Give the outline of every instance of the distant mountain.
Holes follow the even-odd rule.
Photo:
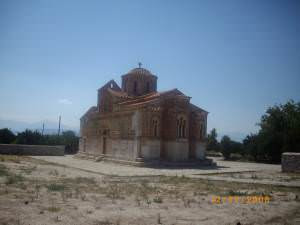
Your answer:
[[[41,132],[43,127],[43,122],[44,124],[44,134],[53,134],[58,132],[58,122],[55,122],[47,120],[33,123],[29,123],[21,121],[10,120],[6,120],[0,119],[0,129],[3,128],[8,128],[14,132],[14,133],[21,132],[27,129],[33,130],[37,130]],[[79,129],[74,127],[66,126],[68,125],[61,124],[61,131],[71,130],[75,132],[77,134],[79,133]]]

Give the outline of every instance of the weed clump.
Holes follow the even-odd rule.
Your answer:
[[[106,195],[106,196],[112,200],[113,201],[117,199],[124,199],[124,197],[122,195],[122,191],[120,186],[118,185],[111,185],[108,187],[108,191]]]
[[[9,173],[8,170],[5,165],[0,164],[0,177],[3,176],[8,176]]]
[[[64,191],[66,188],[66,186],[62,184],[57,184],[53,183],[51,184],[46,186],[49,192],[50,191],[55,192]]]
[[[227,196],[244,196],[248,195],[248,192],[243,192],[239,191],[229,190],[227,193],[226,191],[224,195]]]
[[[78,184],[82,183],[83,184],[95,184],[96,182],[94,178],[92,177],[93,178],[83,177],[76,177],[74,181]]]
[[[6,185],[9,185],[18,183],[22,181],[24,181],[24,177],[22,175],[18,174],[8,174],[6,182]]]
[[[58,212],[62,209],[61,208],[54,206],[50,206],[52,207],[48,207],[47,210],[50,212]]]
[[[155,196],[155,198],[153,200],[154,203],[159,203],[157,204],[163,203],[163,200],[161,196]]]

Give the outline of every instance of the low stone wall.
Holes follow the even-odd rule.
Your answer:
[[[8,144],[0,144],[0,154],[19,155],[26,155],[45,156],[63,156],[64,152],[65,146],[61,145],[57,146],[39,145],[26,145]]]
[[[286,152],[282,154],[281,164],[282,166],[282,172],[295,172],[300,173],[300,153],[298,153]]]

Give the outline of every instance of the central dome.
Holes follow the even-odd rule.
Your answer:
[[[140,74],[149,75],[153,75],[149,70],[142,68],[135,68],[131,70],[127,73],[130,74]]]
[[[139,67],[131,70],[126,74],[122,76],[122,90],[131,96],[139,96],[147,94],[151,92],[155,92],[157,89],[157,76],[153,75],[150,71],[141,67],[141,63],[139,63]]]

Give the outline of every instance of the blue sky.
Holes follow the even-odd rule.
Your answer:
[[[158,76],[158,90],[177,88],[192,98],[191,102],[209,111],[208,130],[214,127],[221,133],[241,133],[246,134],[258,130],[256,124],[268,106],[285,102],[290,99],[300,101],[300,1],[169,1],[165,0],[137,1],[13,1],[1,0],[0,5],[0,119],[6,119],[33,122],[44,120],[57,120],[61,113],[63,123],[73,127],[79,127],[79,117],[91,106],[96,104],[96,90],[113,77],[120,84],[120,76],[136,66],[139,61],[148,69]]]

